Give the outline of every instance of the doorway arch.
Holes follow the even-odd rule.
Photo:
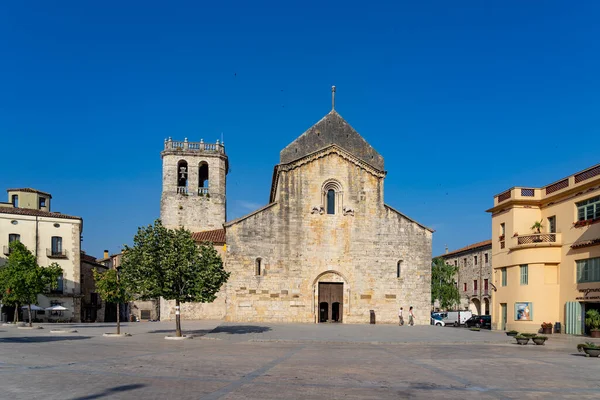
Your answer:
[[[481,315],[481,303],[478,298],[473,298],[470,303],[469,308],[473,315]]]
[[[327,270],[317,275],[313,282],[314,293],[315,297],[315,322],[320,323],[342,323],[344,319],[344,315],[348,315],[349,309],[349,288],[347,278],[341,273],[334,270]]]

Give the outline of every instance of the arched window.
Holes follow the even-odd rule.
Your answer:
[[[329,180],[323,185],[322,192],[323,196],[322,205],[326,210],[327,214],[336,214],[336,210],[341,209],[342,201],[342,188],[340,183],[336,180]]]
[[[209,165],[205,162],[201,162],[199,165],[199,179],[198,184],[199,190],[199,194],[206,194],[208,193],[209,183]]]
[[[397,263],[397,278],[400,278],[401,276],[401,268],[402,260],[399,260]]]
[[[327,191],[327,214],[335,214],[335,192],[332,188]]]
[[[184,160],[180,160],[177,165],[177,193],[187,193],[188,179],[188,163]]]
[[[260,276],[262,271],[261,272],[262,266],[262,260],[261,258],[257,258],[255,262],[255,274],[256,276]]]

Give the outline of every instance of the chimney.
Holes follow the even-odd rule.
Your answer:
[[[446,244],[445,249],[445,254],[448,254],[449,250],[448,252],[448,247]]]
[[[104,257],[103,257],[104,259],[109,258],[109,252],[108,250],[104,250]]]

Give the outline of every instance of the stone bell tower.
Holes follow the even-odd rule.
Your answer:
[[[169,228],[177,228],[182,226],[193,232],[217,229],[221,229],[226,220],[226,176],[228,172],[228,158],[225,152],[224,144],[217,141],[216,143],[188,142],[187,138],[183,141],[174,141],[169,137],[164,143],[164,149],[161,154],[163,164],[162,175],[161,218],[163,225]]]

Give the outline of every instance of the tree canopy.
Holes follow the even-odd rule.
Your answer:
[[[221,257],[210,243],[205,243],[199,246],[194,242],[191,232],[183,228],[172,230],[163,226],[159,219],[154,224],[139,228],[134,238],[134,247],[124,246],[122,264],[122,275],[125,284],[130,285],[130,291],[143,299],[151,299],[161,297],[167,300],[175,300],[178,308],[179,303],[190,302],[210,302],[214,301],[219,290],[229,277],[229,273],[225,271]]]
[[[460,294],[455,282],[455,276],[458,272],[458,267],[447,264],[443,258],[439,257],[433,260],[432,265],[432,277],[431,282],[432,286],[431,293],[431,301],[433,305],[435,300],[439,300],[440,308],[445,309],[452,308],[460,303]]]
[[[3,295],[3,302],[16,305],[20,304],[27,305],[35,304],[37,301],[37,295],[46,292],[51,288],[56,288],[59,276],[64,272],[58,264],[54,263],[47,267],[42,267],[38,265],[35,255],[30,252],[25,245],[18,241],[15,241],[10,244],[10,252],[7,264],[0,269],[0,290]]]

